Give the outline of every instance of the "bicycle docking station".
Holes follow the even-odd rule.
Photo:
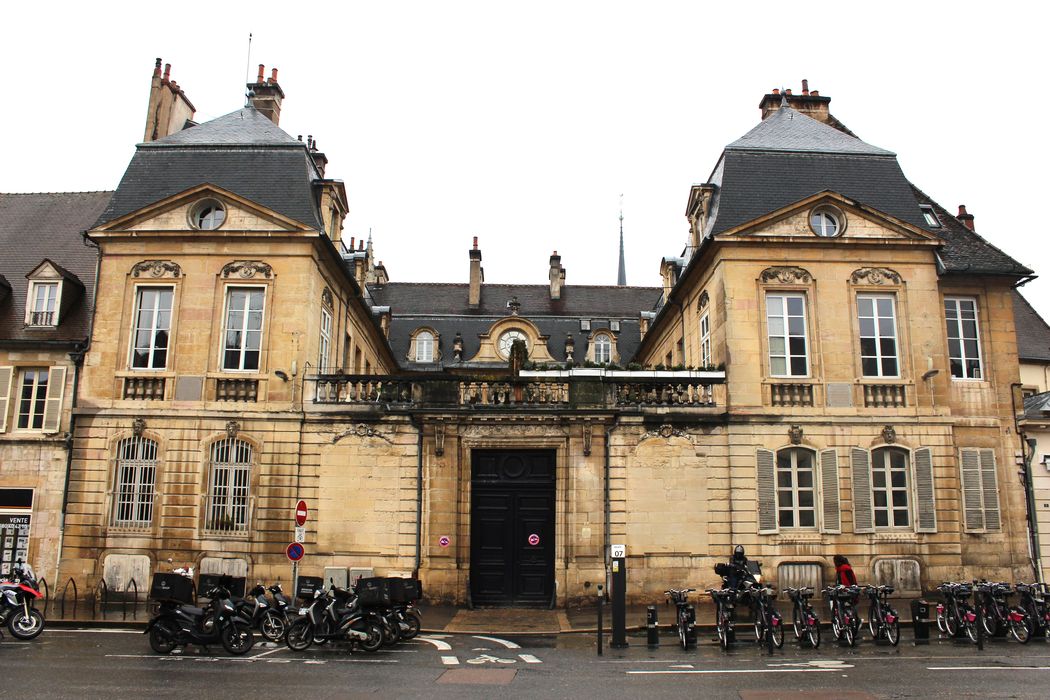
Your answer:
[[[660,644],[659,639],[658,614],[656,605],[648,605],[646,613],[647,646],[651,649],[658,648]]]
[[[603,615],[605,598],[602,584],[597,584],[597,591],[598,602],[597,613],[597,653],[599,656],[603,655],[604,629],[603,626]]]
[[[610,549],[611,559],[611,570],[610,583],[612,591],[612,638],[610,646],[615,649],[623,649],[629,646],[626,635],[626,583],[627,579],[626,556],[626,545],[611,545]]]
[[[927,601],[922,599],[916,599],[911,601],[911,609],[914,640],[913,641],[914,645],[928,645],[930,641],[930,634],[929,625],[931,604]]]

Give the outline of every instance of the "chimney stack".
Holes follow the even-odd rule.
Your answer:
[[[975,232],[974,216],[968,213],[964,204],[960,204],[958,208],[958,213],[957,218],[970,230]]]
[[[561,258],[555,249],[550,257],[549,279],[550,281],[550,296],[551,300],[560,300],[562,287],[565,282],[566,271],[561,265]]]
[[[192,120],[196,110],[183,91],[171,77],[171,64],[164,64],[163,73],[161,69],[162,58],[156,58],[151,84],[143,142],[150,142],[182,130],[188,121]]]
[[[473,237],[473,248],[469,251],[470,269],[469,294],[468,299],[469,307],[473,309],[479,308],[480,304],[481,289],[484,279],[483,267],[481,267],[482,255],[478,245],[478,236]]]
[[[829,106],[830,98],[821,96],[817,90],[809,90],[808,79],[802,79],[802,90],[800,95],[793,94],[791,89],[780,90],[775,88],[762,99],[759,106],[762,112],[762,119],[764,120],[779,110],[785,100],[790,108],[828,125],[831,121]]]
[[[272,69],[271,75],[268,79],[264,77],[265,69],[264,64],[259,64],[256,82],[246,84],[249,91],[249,102],[255,109],[278,125],[282,103],[285,96],[277,80],[277,68]]]

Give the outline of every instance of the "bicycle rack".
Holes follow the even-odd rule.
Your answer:
[[[60,598],[60,618],[66,618],[65,609],[66,595],[71,584],[73,588],[73,618],[77,618],[77,609],[79,596],[76,582],[73,577],[70,577],[63,588],[62,594]]]
[[[132,609],[132,619],[137,621],[137,612],[139,592],[138,589],[137,581],[132,577],[125,588],[124,594],[122,598],[122,620],[127,620],[127,599],[129,592],[133,587],[134,593],[132,600],[133,604]]]
[[[104,621],[106,611],[109,601],[109,590],[104,578],[100,578],[98,583],[95,588],[94,593],[91,598],[92,604],[92,620],[96,620],[96,602],[98,605],[98,609]]]
[[[48,613],[48,607],[51,603],[50,589],[47,581],[45,577],[41,577],[38,582],[40,586],[44,589],[44,598],[43,613],[46,619]]]

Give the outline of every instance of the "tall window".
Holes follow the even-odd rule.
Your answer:
[[[59,286],[57,282],[33,282],[31,295],[30,310],[27,321],[28,325],[35,326],[50,326],[57,325],[57,319],[56,308],[59,291]]]
[[[766,296],[767,308],[767,326],[769,350],[770,375],[776,377],[803,377],[809,375],[805,309],[805,297],[800,294],[770,294]]]
[[[17,428],[22,429],[39,430],[43,428],[49,373],[47,368],[25,369],[21,375],[20,390],[17,419]]]
[[[173,294],[173,287],[140,287],[137,292],[135,318],[132,341],[132,368],[160,370],[166,368],[169,340]]]
[[[893,296],[883,295],[858,295],[857,300],[860,335],[862,374],[866,377],[900,377],[897,334],[895,318],[895,301]]]
[[[908,453],[903,450],[894,448],[880,448],[872,451],[871,470],[875,527],[908,527],[910,523],[909,511],[908,482],[909,462]]]
[[[332,314],[326,309],[322,307],[321,314],[319,354],[319,370],[322,374],[328,371],[329,365],[332,323]]]
[[[157,461],[157,445],[155,441],[139,437],[122,439],[117,448],[116,480],[115,489],[113,521],[114,525],[132,527],[147,527],[152,522]]]
[[[247,442],[234,438],[226,438],[213,444],[211,450],[211,464],[206,522],[206,529],[221,532],[246,532],[248,527],[250,474],[252,461],[252,448]]]
[[[611,338],[605,333],[594,336],[594,363],[607,363],[611,362],[612,352],[612,345]]]
[[[778,523],[781,528],[816,528],[814,465],[814,454],[808,450],[797,448],[790,448],[777,452],[777,495]]]
[[[712,366],[712,348],[711,343],[709,313],[704,313],[700,318],[700,344],[701,366],[706,368]]]
[[[434,336],[431,332],[423,330],[417,333],[415,337],[415,361],[420,362],[433,362],[434,356]]]
[[[252,288],[230,287],[227,292],[226,317],[224,340],[224,350],[222,368],[226,370],[258,370],[260,366],[260,359],[263,318],[264,288]]]
[[[944,302],[951,373],[953,378],[966,379],[983,379],[976,300],[972,298],[946,298]]]

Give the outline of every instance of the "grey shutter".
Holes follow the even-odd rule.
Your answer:
[[[872,498],[870,463],[869,451],[859,448],[851,448],[851,460],[853,487],[853,505],[854,533],[869,533],[874,531],[873,507]]]
[[[776,482],[776,474],[775,457],[772,451],[759,448],[756,453],[757,477],[758,525],[760,534],[777,533]]]
[[[932,450],[927,447],[917,449],[914,454],[914,468],[916,500],[916,531],[920,533],[936,533],[936,510],[934,480],[932,458]]]
[[[961,483],[964,524],[965,531],[978,531],[984,529],[983,494],[981,479],[979,453],[978,449],[966,448],[961,450]]]
[[[9,408],[14,371],[12,366],[0,367],[0,433],[6,431],[8,411]]]
[[[49,368],[44,415],[42,427],[44,432],[51,433],[57,432],[61,428],[62,407],[66,378],[67,368],[54,366]]]
[[[980,454],[980,461],[981,483],[983,494],[984,518],[985,530],[990,531],[998,531],[1001,526],[994,449],[981,449]]]
[[[823,525],[823,531],[830,533],[841,533],[841,527],[839,485],[836,449],[826,449],[821,451],[819,457],[820,461]]]

